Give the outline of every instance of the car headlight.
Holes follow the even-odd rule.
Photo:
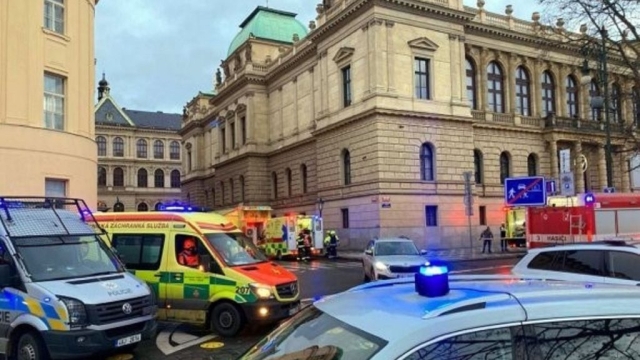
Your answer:
[[[388,269],[387,265],[379,261],[377,261],[374,266],[375,266],[376,269],[380,271],[387,271]]]
[[[263,299],[268,299],[272,297],[272,292],[269,286],[267,285],[256,283],[249,284],[249,285],[252,291],[258,298]]]
[[[87,323],[87,315],[85,305],[79,300],[71,298],[58,296],[65,306],[69,315],[69,323],[70,327],[81,327]]]

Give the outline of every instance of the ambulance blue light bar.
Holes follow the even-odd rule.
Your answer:
[[[430,297],[439,297],[447,295],[450,291],[448,273],[449,275],[449,268],[445,263],[428,261],[418,270],[420,271],[415,274],[415,284],[416,290],[421,296]]]
[[[162,211],[193,211],[193,208],[189,206],[173,205],[166,206],[162,205],[160,207],[161,212]]]

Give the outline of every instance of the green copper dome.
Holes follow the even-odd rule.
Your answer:
[[[245,42],[252,34],[255,38],[274,41],[291,44],[293,35],[297,33],[301,40],[309,33],[304,25],[294,17],[298,14],[267,8],[259,5],[240,25],[241,30],[235,37],[229,46],[228,57]]]

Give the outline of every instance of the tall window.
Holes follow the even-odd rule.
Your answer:
[[[147,158],[148,154],[147,153],[147,141],[143,139],[138,139],[136,145],[137,153],[137,157],[140,158]]]
[[[114,169],[113,174],[113,186],[116,187],[123,187],[124,185],[124,172],[122,168],[118,167]]]
[[[245,145],[247,141],[246,122],[246,117],[242,116],[240,120],[241,141],[241,145]]]
[[[181,182],[181,175],[179,170],[172,170],[170,174],[170,184],[171,188],[180,188]]]
[[[236,133],[235,122],[231,122],[229,123],[231,142],[231,149],[235,149],[236,147]]]
[[[245,201],[245,181],[244,176],[240,176],[239,180],[240,194],[240,201]]]
[[[542,90],[542,116],[546,116],[551,113],[555,113],[555,84],[552,76],[549,71],[545,71],[542,75],[541,92]]]
[[[528,156],[527,161],[528,176],[536,176],[537,174],[537,156],[533,153]]]
[[[478,109],[477,99],[476,92],[477,87],[476,84],[476,71],[474,63],[468,58],[466,58],[466,84],[467,96],[470,105],[472,109]]]
[[[350,106],[352,102],[351,81],[351,66],[347,66],[342,69],[343,96],[343,106],[345,107]]]
[[[222,152],[224,155],[227,151],[226,142],[226,128],[222,127],[220,130],[221,144]]]
[[[611,103],[609,106],[611,110],[610,111],[612,121],[617,122],[622,122],[622,110],[621,91],[620,87],[617,83],[612,85],[611,99]]]
[[[302,164],[300,168],[301,174],[302,193],[304,194],[307,193],[308,190],[307,185],[307,166],[304,164]]]
[[[421,179],[424,181],[434,181],[434,165],[433,146],[428,143],[424,143],[421,147],[420,153],[421,175]]]
[[[170,159],[173,160],[179,160],[180,158],[180,145],[178,141],[172,141],[170,144]]]
[[[64,5],[64,0],[44,0],[44,28],[55,32],[60,34],[64,34],[64,14],[65,10]]]
[[[145,188],[148,187],[148,173],[146,169],[142,168],[138,170],[137,177],[137,186],[141,188]]]
[[[276,172],[272,172],[271,177],[272,197],[273,199],[277,199],[278,197],[278,183],[277,174]]]
[[[230,197],[231,203],[234,203],[235,201],[235,190],[234,181],[232,177],[229,181],[230,185]]]
[[[290,168],[287,168],[285,171],[286,176],[287,188],[287,196],[291,196],[292,194],[292,172]]]
[[[224,205],[226,204],[226,197],[225,186],[223,181],[220,181],[221,195],[221,204]]]
[[[138,203],[137,210],[140,212],[144,212],[149,211],[149,208],[147,204],[143,202],[142,201],[139,205]]]
[[[632,92],[633,100],[632,98],[633,114],[633,120],[635,125],[638,126],[640,125],[640,87],[635,86],[637,87],[633,87]]]
[[[342,154],[343,175],[343,179],[344,185],[350,185],[351,183],[351,166],[350,153],[349,151],[345,149]]]
[[[107,172],[105,168],[103,167],[98,167],[98,186],[106,186],[107,184]]]
[[[154,187],[157,188],[164,188],[165,186],[165,176],[164,171],[160,169],[156,169],[154,173]]]
[[[505,183],[505,179],[510,177],[510,157],[508,153],[506,152],[502,152],[500,156],[500,183],[503,184]]]
[[[106,156],[107,154],[107,142],[106,138],[102,136],[98,136],[96,139],[97,148],[98,152],[98,156]]]
[[[488,94],[488,101],[489,109],[494,112],[501,113],[505,112],[504,101],[504,77],[502,71],[500,67],[497,62],[492,61],[488,66],[487,70]]]
[[[65,78],[60,76],[49,73],[44,73],[44,124],[45,128],[59,130],[64,130],[65,106]]]
[[[516,107],[517,111],[520,115],[527,116],[531,116],[531,107],[530,84],[530,79],[528,74],[524,67],[520,66],[516,70]]]
[[[431,99],[430,88],[430,84],[429,67],[430,63],[429,59],[419,58],[416,57],[414,60],[414,71],[415,93],[415,97],[419,99]]]
[[[569,117],[573,118],[577,118],[579,115],[579,105],[578,88],[576,80],[573,76],[567,76],[566,81],[567,109],[567,113]]]
[[[154,158],[157,159],[163,159],[164,157],[164,142],[160,140],[155,140],[154,143]]]
[[[120,137],[116,137],[118,138],[113,139],[113,156],[118,157],[123,157],[124,155],[124,140]]]
[[[474,149],[474,175],[475,183],[478,184],[482,184],[483,180],[483,155],[481,151],[477,149]]]
[[[600,91],[599,87],[595,79],[591,81],[589,91],[589,106],[594,97],[596,97],[600,95]],[[598,109],[592,108],[591,113],[591,120],[595,121],[599,120],[599,115],[600,113]]]
[[[427,227],[437,227],[438,225],[438,213],[437,211],[438,207],[434,205],[429,205],[425,206],[425,222]]]
[[[349,210],[348,208],[345,208],[341,209],[342,224],[342,228],[347,229],[348,229],[350,225],[349,216]]]

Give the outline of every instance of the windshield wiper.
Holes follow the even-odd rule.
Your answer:
[[[107,271],[105,272],[100,272],[87,275],[84,277],[89,277],[98,276],[114,274],[114,273],[116,274],[120,272],[116,271]]]

